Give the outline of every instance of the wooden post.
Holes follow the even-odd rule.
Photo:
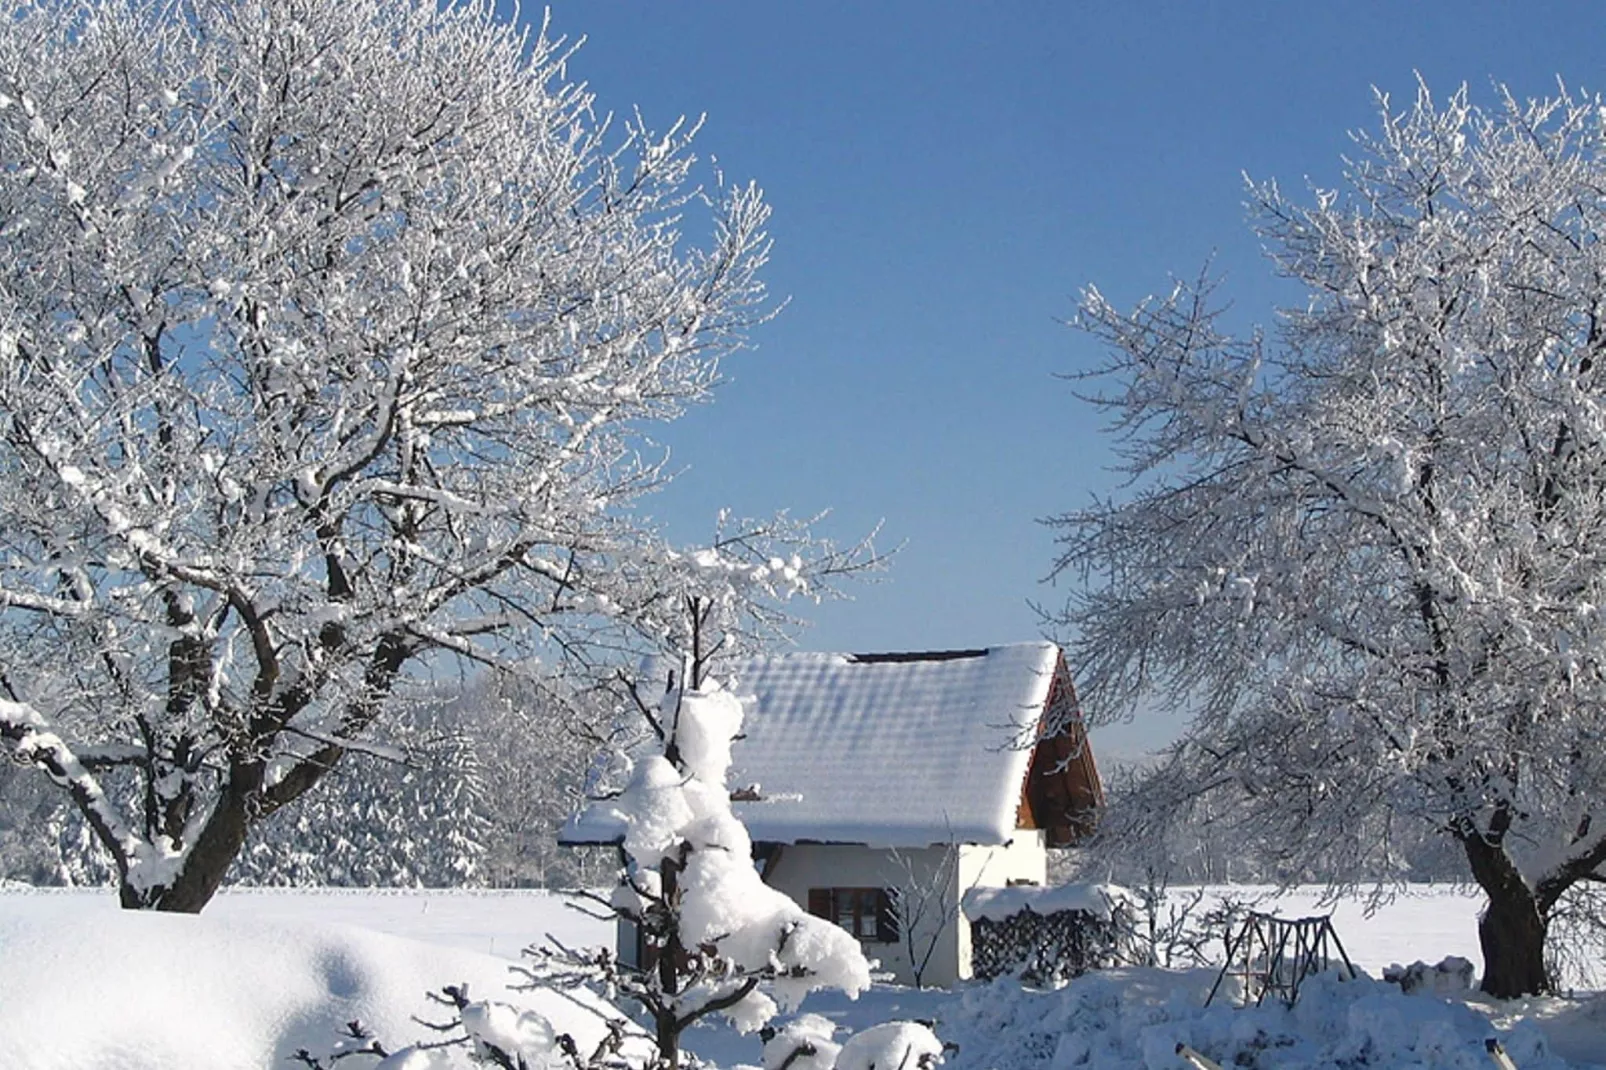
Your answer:
[[[1517,1066],[1496,1038],[1489,1038],[1486,1042],[1486,1050],[1494,1063],[1501,1070],[1518,1070]]]
[[[1176,1053],[1195,1070],[1223,1070],[1219,1064],[1193,1049],[1185,1043],[1179,1043],[1176,1048]]]

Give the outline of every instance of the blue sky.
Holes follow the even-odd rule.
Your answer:
[[[1053,560],[1052,535],[1036,521],[1112,486],[1108,442],[1069,384],[1054,377],[1098,362],[1097,348],[1062,323],[1089,282],[1125,306],[1214,260],[1241,322],[1268,322],[1280,289],[1244,223],[1242,172],[1291,187],[1337,182],[1348,131],[1372,124],[1374,85],[1407,102],[1418,70],[1441,96],[1465,80],[1485,103],[1498,79],[1522,97],[1550,92],[1559,73],[1574,87],[1600,87],[1606,6],[1581,3],[958,3],[718,2],[553,4],[553,31],[588,39],[569,67],[615,112],[637,107],[659,129],[683,114],[708,116],[698,145],[733,178],[757,180],[773,203],[771,289],[791,304],[753,337],[757,348],[731,360],[718,399],[662,432],[684,474],[645,507],[683,542],[706,537],[721,506],[749,515],[833,509],[826,532],[848,540],[884,519],[884,543],[907,543],[884,582],[857,588],[854,600],[813,610],[802,648],[869,650],[969,647],[1035,638],[1042,628],[1028,601],[1064,598],[1041,582]],[[1165,728],[1141,724],[1102,733],[1113,749],[1139,750]]]

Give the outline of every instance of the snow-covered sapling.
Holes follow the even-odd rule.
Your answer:
[[[808,991],[829,986],[856,996],[870,984],[869,965],[854,937],[825,919],[813,917],[783,893],[764,884],[753,862],[751,840],[731,808],[726,778],[743,717],[741,701],[709,678],[695,689],[671,688],[658,709],[666,734],[662,748],[635,761],[626,789],[612,802],[625,825],[623,849],[627,862],[618,887],[606,904],[611,915],[629,923],[642,935],[647,961],[627,965],[607,950],[580,952],[562,948],[532,949],[531,984],[592,984],[607,996],[639,1005],[651,1020],[661,1066],[678,1066],[682,1031],[706,1015],[723,1012],[743,1033],[760,1029],[779,1011],[795,1009]]]
[[[390,1052],[360,1021],[349,1022],[332,1052],[319,1057],[302,1047],[290,1058],[311,1070],[331,1070],[348,1059],[364,1056],[380,1060],[375,1064],[361,1064],[375,1070],[452,1070],[461,1063],[450,1058],[453,1051],[464,1051],[474,1065],[506,1070],[622,1070],[627,1064],[620,1056],[624,1035],[621,1022],[613,1022],[594,1052],[581,1053],[571,1035],[557,1032],[545,1015],[495,1000],[470,1000],[467,985],[446,985],[437,993],[429,993],[430,1000],[453,1010],[450,1020],[436,1023],[415,1017],[415,1021],[439,1035],[433,1040],[417,1042]]]

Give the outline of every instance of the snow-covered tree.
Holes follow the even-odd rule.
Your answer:
[[[616,866],[612,850],[561,847],[556,840],[561,825],[581,804],[584,780],[599,745],[618,716],[618,697],[601,686],[566,692],[523,676],[487,673],[469,683],[448,709],[449,723],[475,742],[475,755],[483,791],[481,798],[487,820],[484,866],[485,883],[500,887],[592,888],[611,882]]]
[[[1194,709],[1193,727],[1152,782],[1155,812],[1181,813],[1199,797],[1226,791],[1241,834],[1284,851],[1348,855],[1358,872],[1389,872],[1395,827],[1414,821],[1451,841],[1490,900],[1480,923],[1487,992],[1507,997],[1547,988],[1544,949],[1548,920],[1571,888],[1606,876],[1606,370],[1606,110],[1599,99],[1568,96],[1474,107],[1464,90],[1436,103],[1425,89],[1402,111],[1380,99],[1380,128],[1358,136],[1343,190],[1314,189],[1302,204],[1270,184],[1250,187],[1257,227],[1280,271],[1308,293],[1270,335],[1230,336],[1220,322],[1209,281],[1120,313],[1095,289],[1084,296],[1079,319],[1111,355],[1092,397],[1110,413],[1132,481],[1117,497],[1059,517],[1058,575],[1083,581],[1059,614],[1087,708],[1114,713],[1147,694]]]
[[[627,785],[611,802],[624,824],[623,850],[628,861],[607,907],[641,934],[649,961],[628,966],[607,950],[539,949],[529,973],[534,984],[588,984],[641,1008],[651,1021],[661,1067],[678,1066],[681,1035],[688,1026],[713,1013],[725,1013],[743,1033],[761,1029],[780,1009],[794,1010],[810,990],[833,986],[855,997],[870,985],[869,966],[854,936],[825,919],[813,917],[783,893],[765,884],[756,868],[748,832],[732,811],[726,778],[744,715],[740,700],[706,676],[694,686],[671,686],[659,706],[657,721],[665,730],[662,746],[633,760]]]
[[[660,580],[675,558],[626,505],[665,479],[639,435],[709,395],[721,359],[763,314],[766,205],[752,186],[695,186],[688,126],[653,135],[638,121],[612,136],[583,88],[565,81],[560,44],[497,19],[489,2],[236,0],[47,0],[6,6],[0,30],[0,740],[65,792],[116,864],[125,906],[194,911],[206,904],[254,826],[298,800],[383,726],[399,682],[442,657],[587,670],[676,627],[681,608]],[[695,248],[682,230],[706,224],[712,237]]]
[[[437,694],[426,694],[387,725],[385,753],[351,753],[320,784],[275,821],[258,824],[225,879],[232,884],[361,887],[460,887],[486,884],[485,863],[492,839],[491,792],[481,768],[481,754],[500,744],[500,739],[473,735],[451,715],[455,710]]]

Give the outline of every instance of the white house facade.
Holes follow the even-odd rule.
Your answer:
[[[1027,643],[976,650],[867,655],[795,654],[737,662],[726,671],[734,691],[748,701],[742,736],[734,746],[731,782],[764,879],[815,914],[830,918],[856,936],[873,959],[899,983],[943,986],[970,976],[970,932],[959,905],[970,890],[1045,883],[1048,846],[1068,846],[1088,831],[1103,796],[1064,660],[1053,643]],[[567,822],[559,840],[571,845],[621,842],[622,830],[618,813],[598,801]],[[636,957],[634,932],[620,932],[620,953],[629,961]]]

